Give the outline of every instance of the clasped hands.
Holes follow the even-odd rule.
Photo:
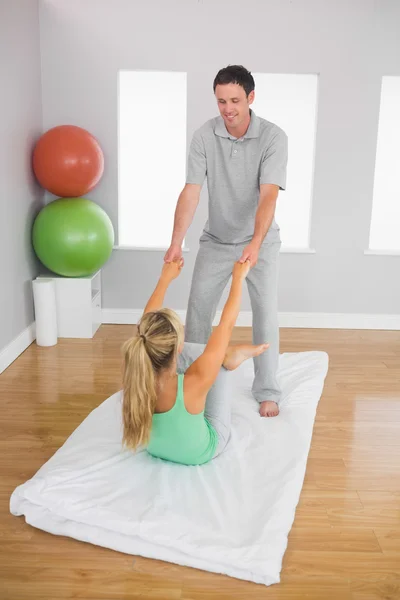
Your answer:
[[[161,277],[169,282],[177,278],[179,275],[184,265],[184,260],[182,256],[182,251],[181,247],[173,247],[171,246],[164,258],[164,264],[162,270]],[[240,277],[245,278],[251,268],[252,268],[257,264],[259,251],[259,246],[253,243],[249,243],[243,250],[241,258],[236,262],[234,264],[232,273],[234,277]]]

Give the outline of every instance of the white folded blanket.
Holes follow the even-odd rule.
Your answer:
[[[279,582],[282,561],[303,483],[317,405],[321,395],[328,366],[328,356],[323,352],[284,353],[280,357],[279,378],[283,391],[280,416],[273,418],[261,418],[258,413],[258,404],[252,397],[253,363],[249,360],[232,373],[235,395],[232,399],[232,436],[224,453],[204,466],[182,466],[151,457],[144,449],[136,454],[121,449],[121,392],[116,393],[91,412],[55,454],[30,480],[16,488],[11,497],[10,508],[12,515],[25,515],[26,523],[56,535],[64,535],[126,553],[159,559],[268,585]]]

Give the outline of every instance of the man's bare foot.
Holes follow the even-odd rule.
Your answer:
[[[253,357],[258,356],[264,352],[269,346],[269,344],[254,345],[248,344],[244,344],[240,345],[234,346],[229,346],[226,353],[224,360],[223,365],[227,370],[233,370],[237,368],[241,363],[248,359]]]
[[[276,402],[272,401],[264,401],[260,403],[260,407],[259,412],[262,417],[270,417],[277,416],[279,413],[279,408]]]

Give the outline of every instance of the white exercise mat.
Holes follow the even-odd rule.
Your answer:
[[[251,395],[253,364],[249,360],[232,374],[234,394],[232,401],[232,436],[225,453],[204,466],[182,466],[151,457],[145,450],[135,454],[121,449],[121,393],[114,394],[92,412],[45,465],[30,480],[16,488],[11,497],[10,508],[12,515],[24,515],[28,524],[54,534],[67,536],[126,553],[159,559],[269,585],[279,582],[282,561],[303,483],[316,410],[328,368],[328,356],[323,351],[281,354],[279,375],[283,393],[280,416],[273,418],[261,418],[258,413],[258,405]]]

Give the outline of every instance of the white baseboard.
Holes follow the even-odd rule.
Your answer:
[[[24,330],[9,344],[2,350],[0,352],[0,374],[23,352],[28,348],[35,339],[35,323],[32,323]]]
[[[400,315],[392,314],[362,314],[332,313],[292,313],[288,312],[279,314],[279,322],[281,328],[312,328],[341,329],[374,330],[400,330]]]
[[[283,312],[278,315],[280,328],[312,328],[345,329],[388,330],[400,330],[400,315],[390,314],[352,314],[330,313],[305,313]],[[115,324],[136,324],[139,320],[143,311],[142,309],[102,309],[102,323]],[[252,311],[241,311],[235,325],[251,327],[252,323]],[[185,310],[176,310],[177,313],[184,323],[187,315]],[[214,320],[213,325],[218,325],[221,315],[221,311],[218,311]]]

